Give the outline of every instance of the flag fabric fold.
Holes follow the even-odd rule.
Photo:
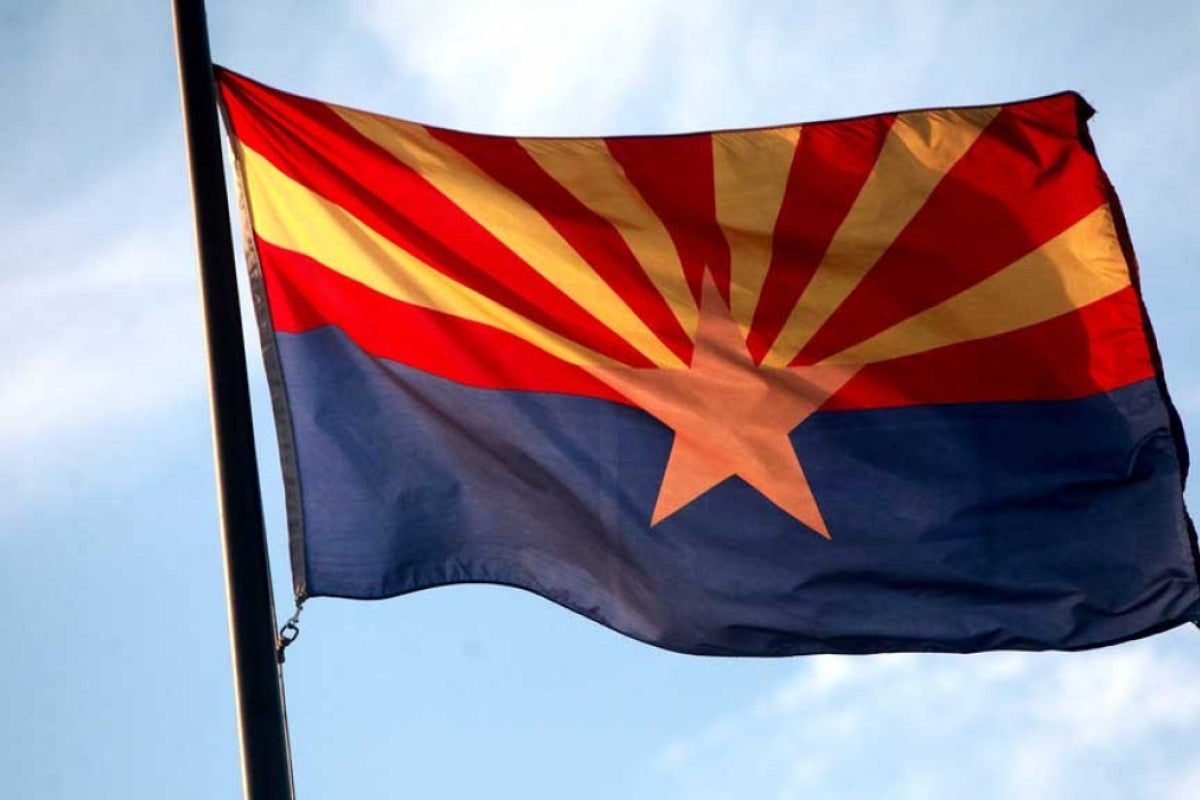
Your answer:
[[[925,110],[762,129],[643,137],[515,138],[456,132],[302,98],[217,70],[244,206],[251,277],[283,460],[296,595],[381,598],[452,583],[489,582],[530,590],[631,637],[680,652],[729,655],[1089,648],[1154,633],[1200,617],[1195,534],[1182,501],[1188,458],[1142,303],[1123,218],[1085,127],[1092,110],[1073,92],[998,106]]]

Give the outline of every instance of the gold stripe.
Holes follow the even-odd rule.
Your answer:
[[[453,315],[510,333],[562,360],[573,364],[616,366],[615,361],[550,331],[448,277],[387,239],[338,205],[329,201],[282,173],[264,157],[248,147],[238,144],[254,229],[267,243],[305,255],[342,275],[401,302]]]
[[[1044,322],[1095,302],[1130,286],[1130,273],[1117,238],[1110,209],[1106,204],[1045,244],[985,280],[931,308],[827,359],[824,363],[863,364],[894,359],[962,342],[988,338]]]
[[[897,118],[869,176],[772,348],[762,362],[764,366],[781,367],[788,365],[866,275],[927,200],[944,175],[963,156],[1000,109],[992,108],[906,113]]]
[[[774,229],[783,200],[801,128],[789,128],[744,132],[726,132],[713,134],[713,152],[717,218],[730,248],[731,311],[744,336],[748,334],[772,257]]]
[[[698,316],[695,300],[688,286],[678,253],[665,225],[629,180],[624,170],[602,139],[561,140],[549,139],[526,139],[518,141],[539,166],[591,211],[610,222],[619,233],[688,336],[694,339]]]
[[[658,366],[683,367],[681,361],[629,307],[538,211],[509,189],[493,180],[455,149],[437,140],[422,126],[332,105],[334,111],[361,134],[416,171],[518,256],[565,293],[589,313]]]

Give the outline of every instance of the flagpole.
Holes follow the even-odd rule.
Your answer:
[[[216,95],[203,0],[172,0],[185,132],[197,239],[202,303],[206,337],[215,458],[244,795],[247,800],[290,800],[294,797],[273,601],[253,433],[233,249],[217,114]]]

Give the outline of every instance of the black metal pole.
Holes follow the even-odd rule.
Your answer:
[[[173,0],[177,53],[198,248],[203,313],[206,335],[215,456],[244,793],[247,800],[291,800],[293,793],[281,674],[276,652],[276,627],[255,450],[231,230],[228,211],[213,73],[203,0]]]

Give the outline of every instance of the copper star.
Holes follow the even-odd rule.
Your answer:
[[[705,279],[693,358],[688,369],[593,367],[589,371],[676,432],[650,523],[655,525],[730,477],[738,476],[781,509],[825,538],[830,535],[788,434],[808,418],[857,371],[857,367],[830,365],[766,368],[753,363],[740,330],[711,278]]]

